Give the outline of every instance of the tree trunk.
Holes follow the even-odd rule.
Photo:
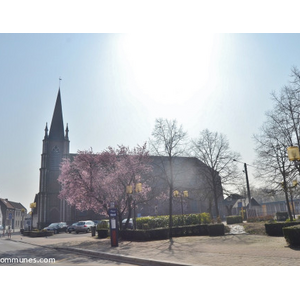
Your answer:
[[[173,222],[172,218],[173,200],[173,183],[174,185],[173,178],[173,165],[172,158],[173,157],[169,156],[170,175],[170,181],[169,198],[169,237],[171,240],[172,236],[172,232]]]
[[[288,194],[288,189],[286,180],[285,176],[283,176],[284,182],[283,180],[284,186],[284,191],[286,200],[286,204],[287,206],[290,219],[291,222],[293,219],[292,213],[291,210],[289,203]]]

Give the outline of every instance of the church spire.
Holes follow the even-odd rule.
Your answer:
[[[65,135],[65,139],[68,140],[69,139],[68,135],[69,131],[68,127],[68,123],[67,123],[65,132],[66,134]]]
[[[57,98],[53,115],[50,130],[49,135],[49,139],[59,140],[63,140],[64,138],[64,129],[63,120],[62,109],[61,100],[60,89],[59,87]]]
[[[48,125],[46,122],[45,133],[45,138],[44,136],[45,139],[48,138]]]

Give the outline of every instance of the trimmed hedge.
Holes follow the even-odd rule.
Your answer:
[[[223,223],[218,223],[220,224],[209,224],[208,226],[208,230],[209,236],[220,236],[225,235],[225,227]]]
[[[173,227],[183,226],[190,225],[207,224],[211,223],[211,218],[209,213],[203,213],[199,214],[195,214],[177,215],[173,215],[172,217]],[[141,217],[136,219],[137,230],[138,229],[151,229],[168,227],[169,223],[169,217],[170,216],[166,215],[165,216],[147,217]]]
[[[122,239],[126,240],[135,241],[146,241],[153,240],[168,239],[169,237],[169,229],[167,228],[156,228],[158,229],[144,230],[123,230],[119,231],[119,235]]]
[[[242,216],[238,215],[233,215],[231,216],[227,216],[226,221],[228,225],[230,224],[243,223]]]
[[[38,231],[32,230],[34,231],[23,231],[23,233],[21,233],[25,236],[34,237],[43,237],[50,236],[54,235],[54,232],[52,231]]]
[[[283,228],[292,226],[296,225],[300,225],[300,222],[280,222],[276,223],[267,223],[265,224],[265,228],[267,235],[272,236],[283,236]]]
[[[108,236],[108,231],[110,230],[106,229],[99,229],[98,231],[97,229],[98,238],[107,238]]]
[[[169,228],[155,228],[157,229],[152,229],[144,230],[146,229],[128,230],[123,230],[119,231],[120,237],[125,240],[144,241],[152,240],[169,239]],[[200,225],[194,225],[174,227],[172,229],[172,237],[189,236],[205,236],[209,235],[208,225],[206,224]],[[218,223],[213,225],[219,225]],[[225,233],[220,234],[218,235],[222,235]],[[224,233],[224,227],[223,230]]]
[[[297,226],[284,227],[282,231],[287,243],[291,246],[300,246],[300,225],[295,225]]]
[[[173,227],[172,230],[172,235],[173,237],[188,236],[199,236],[208,235],[208,225],[206,224],[198,225],[191,225],[187,226]]]

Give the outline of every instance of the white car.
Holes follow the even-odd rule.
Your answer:
[[[89,220],[87,221],[79,221],[75,227],[75,231],[78,235],[79,232],[87,232],[85,233],[91,232],[91,227],[95,226],[94,222]]]

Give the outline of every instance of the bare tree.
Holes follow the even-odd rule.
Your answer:
[[[153,139],[150,140],[150,150],[153,155],[163,157],[167,157],[167,166],[164,159],[161,160],[160,167],[168,185],[169,211],[169,233],[172,238],[172,212],[174,185],[174,158],[183,154],[185,150],[185,144],[187,136],[187,133],[183,131],[183,127],[178,125],[176,120],[156,119],[155,127],[152,133]]]
[[[287,157],[286,148],[287,139],[282,136],[279,127],[274,126],[273,119],[268,118],[267,122],[261,129],[261,134],[253,136],[257,146],[256,148],[257,156],[255,163],[257,167],[257,177],[262,178],[269,183],[269,188],[273,188],[277,190],[283,189],[290,218],[292,221],[292,215],[289,203],[288,186],[295,176],[295,171]]]
[[[263,177],[269,182],[270,186],[274,186],[278,189],[283,189],[290,218],[292,220],[292,215],[289,203],[289,186],[295,177],[297,172],[300,173],[300,164],[294,165],[288,160],[287,153],[287,147],[292,146],[300,146],[300,72],[295,66],[292,70],[291,81],[289,85],[283,87],[278,95],[274,91],[271,95],[274,102],[274,109],[266,113],[266,120],[262,127],[259,134],[253,137],[257,145],[256,150],[258,157],[256,163],[259,169],[257,176]]]
[[[212,216],[212,200],[214,203],[217,217],[219,217],[218,199],[221,197],[220,192],[220,180],[222,183],[224,191],[225,189],[229,193],[229,186],[233,186],[240,177],[236,161],[240,159],[240,154],[230,150],[228,141],[225,135],[216,132],[212,132],[207,129],[201,131],[198,138],[191,141],[190,153],[201,161],[207,166],[201,170],[206,179],[207,184],[209,191],[212,195],[209,208]]]

